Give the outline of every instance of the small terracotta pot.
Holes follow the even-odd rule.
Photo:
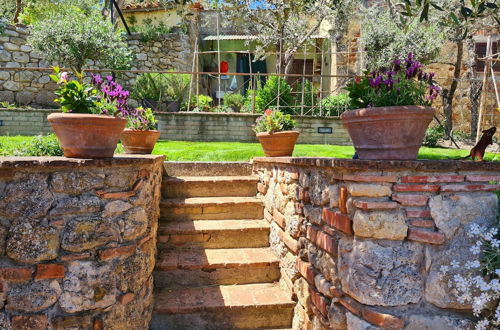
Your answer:
[[[120,135],[128,120],[106,115],[84,114],[60,113],[52,113],[47,118],[59,141],[65,157],[72,158],[108,158],[113,157]]]
[[[295,144],[297,140],[300,133],[297,131],[284,131],[280,132],[268,133],[264,132],[255,134],[261,144],[265,154],[268,157],[292,156]]]
[[[160,132],[156,130],[151,130],[143,131],[139,130],[125,129],[121,134],[120,138],[126,154],[150,154],[154,148],[155,144],[160,136]]]
[[[435,112],[433,108],[422,106],[392,106],[390,107],[380,107],[357,109],[344,112],[341,116],[342,123],[349,133],[355,148],[360,159],[377,160],[413,160],[417,159],[419,149],[421,145],[427,128],[433,118]]]

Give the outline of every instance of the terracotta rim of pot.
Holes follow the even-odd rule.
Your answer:
[[[265,154],[268,157],[279,157],[292,156],[294,148],[300,132],[296,131],[282,131],[278,132],[269,133],[265,132],[257,133],[256,136],[261,144]]]
[[[124,149],[126,154],[150,154],[153,150],[156,143],[160,136],[160,132],[157,130],[137,130],[126,128],[121,134],[120,138]]]
[[[426,129],[433,118],[435,111],[432,107],[422,106],[392,106],[388,107],[378,107],[357,109],[344,112],[340,117],[344,126],[347,130],[360,159],[381,160],[413,160],[417,159],[419,149],[425,135]]]
[[[58,139],[65,156],[69,158],[108,158],[113,157],[120,135],[128,120],[108,115],[89,114],[73,113],[52,113],[47,118],[51,125]]]
[[[351,110],[346,111],[339,116],[342,120],[346,119],[352,122],[363,121],[368,117],[374,117],[373,120],[396,120],[402,117],[407,118],[416,117],[420,118],[423,114],[428,113],[428,115],[433,116],[435,111],[432,107],[428,106],[390,106],[386,107],[381,107],[363,108]]]

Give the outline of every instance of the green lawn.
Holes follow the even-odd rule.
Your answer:
[[[255,157],[264,156],[260,144],[256,143],[216,142],[197,142],[175,141],[159,141],[156,145],[153,153],[166,155],[167,160],[176,161],[247,161]],[[323,157],[352,158],[354,151],[353,147],[328,145],[306,145],[302,144],[295,147],[294,156],[299,157]],[[430,148],[422,147],[419,154],[419,159],[456,159],[467,155],[469,151],[444,148]],[[15,155],[17,150],[23,147],[32,137],[16,136],[12,137],[0,136],[0,155]],[[492,153],[488,153],[485,158],[489,161],[500,161],[500,157]],[[121,146],[119,146],[117,152],[122,151]]]

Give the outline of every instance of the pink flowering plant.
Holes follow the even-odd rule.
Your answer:
[[[358,77],[349,83],[345,88],[348,92],[353,108],[362,108],[392,106],[419,105],[430,106],[432,102],[439,94],[440,88],[434,80],[434,73],[427,73],[422,70],[422,64],[415,60],[413,54],[410,52],[404,61],[396,60],[393,63],[391,68],[383,68],[370,72],[365,72],[364,76]]]
[[[500,329],[500,244],[499,227],[500,223],[497,222],[495,226],[488,228],[473,223],[468,229],[468,236],[478,240],[470,248],[470,252],[476,258],[462,263],[452,259],[450,265],[441,265],[440,272],[441,279],[445,276],[449,279],[448,286],[461,304],[472,304],[473,314],[479,319],[475,326],[475,330]]]
[[[93,86],[82,82],[82,74],[77,74],[78,80],[70,79],[68,72],[61,72],[59,67],[54,67],[53,69],[54,73],[49,77],[58,84],[58,88],[55,93],[59,97],[53,101],[60,103],[62,112],[87,113],[94,107],[95,99],[95,92]]]
[[[144,109],[143,107],[138,107],[138,108],[131,110],[127,118],[128,122],[127,124],[127,128],[144,131],[151,130],[156,130],[156,127],[158,120],[156,120],[153,113],[151,109],[149,108]]]
[[[255,124],[253,128],[255,133],[260,133],[265,132],[270,133],[293,130],[296,126],[296,121],[292,119],[289,114],[285,115],[281,112],[277,110],[267,109],[262,116],[258,117]]]

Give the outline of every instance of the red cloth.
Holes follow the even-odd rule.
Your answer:
[[[229,68],[228,67],[228,62],[224,61],[221,61],[220,64],[220,72],[223,73],[227,73]]]

